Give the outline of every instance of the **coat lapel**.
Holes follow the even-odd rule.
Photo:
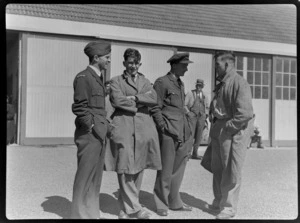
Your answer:
[[[138,91],[137,84],[132,81],[131,77],[124,72],[123,75],[124,79],[126,80],[127,84],[134,88],[137,92]]]
[[[139,92],[141,92],[144,87],[146,82],[144,76],[142,74],[138,73],[139,77],[138,75],[137,82],[138,93]]]

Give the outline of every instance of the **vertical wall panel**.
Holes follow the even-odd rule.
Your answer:
[[[269,124],[270,112],[269,113],[270,109],[269,101],[265,99],[252,99],[253,109],[256,116],[255,117],[255,124],[259,127],[260,131],[260,135],[262,135],[262,139],[264,140],[268,140],[270,139],[269,134],[269,128],[270,128]]]
[[[295,100],[276,100],[275,107],[276,112],[275,113],[275,140],[297,140],[297,104]]]
[[[83,54],[83,49],[87,41],[74,40],[50,36],[48,37],[36,35],[30,35],[28,38],[28,48],[26,57],[27,61],[27,71],[26,69],[27,79],[26,106],[26,137],[73,137],[75,127],[74,124],[74,116],[71,110],[71,105],[73,102],[73,79],[78,72],[86,68],[89,59]]]

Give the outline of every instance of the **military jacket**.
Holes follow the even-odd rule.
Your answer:
[[[104,140],[106,136],[108,123],[106,119],[105,102],[105,87],[102,80],[100,78],[89,66],[85,70],[76,75],[73,83],[74,93],[74,102],[72,105],[72,109],[73,113],[77,116],[75,120],[75,124],[77,129],[84,131],[89,131],[94,123],[93,130],[98,138]]]
[[[158,105],[153,107],[151,110],[151,113],[156,124],[158,129],[163,129],[172,135],[178,140],[184,142],[190,138],[191,134],[191,128],[188,122],[187,118],[185,114],[186,113],[184,108],[185,104],[185,100],[184,85],[180,78],[178,81],[169,71],[169,73],[161,77],[156,80],[153,87],[157,93],[157,99]]]

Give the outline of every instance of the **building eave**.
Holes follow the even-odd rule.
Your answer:
[[[148,43],[175,46],[191,47],[196,48],[220,50],[231,50],[241,52],[256,53],[287,56],[296,56],[297,49],[296,45],[292,44],[279,43],[275,42],[258,41],[239,39],[218,37],[171,32],[146,29],[107,25],[102,24],[81,22],[56,19],[10,14],[6,14],[6,30],[14,30],[45,33],[58,34],[81,36],[95,37],[114,40],[135,42],[140,43]]]

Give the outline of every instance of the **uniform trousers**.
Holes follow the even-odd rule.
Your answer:
[[[180,196],[179,190],[182,182],[187,161],[188,161],[189,145],[188,141],[182,144],[178,143],[173,137],[166,133],[162,133],[159,135],[160,141],[161,154],[162,166],[162,170],[157,171],[156,179],[154,189],[154,198],[157,210],[168,210],[169,208],[173,209],[177,209],[183,207],[183,203]]]
[[[195,126],[194,142],[193,147],[195,153],[195,149],[197,152],[197,150],[200,145],[202,139],[203,131],[205,127],[206,114],[205,113],[203,114],[197,118],[196,127]]]
[[[80,130],[76,128],[75,135],[75,142],[78,148],[77,155],[77,171],[75,177],[73,189],[73,196],[71,208],[71,214],[70,218],[75,219],[100,219],[99,200],[99,195],[102,178],[104,162],[105,151],[105,147],[101,141],[97,138],[95,136],[93,132],[84,133]]]
[[[141,210],[142,208],[141,204],[139,202],[139,195],[143,177],[144,170],[143,170],[138,173],[134,174],[118,174],[118,180],[120,188],[119,192],[118,201],[121,210],[128,214],[132,214],[137,212]]]
[[[213,191],[214,195],[213,206],[221,208],[221,212],[231,215],[235,215],[237,210],[237,206],[238,200],[241,184],[241,175],[242,168],[246,155],[247,145],[249,145],[251,132],[253,131],[253,118],[248,124],[248,128],[241,130],[233,136],[224,130],[225,125],[227,120],[218,120],[212,125],[210,133],[212,150],[212,161],[211,165],[213,174]]]

